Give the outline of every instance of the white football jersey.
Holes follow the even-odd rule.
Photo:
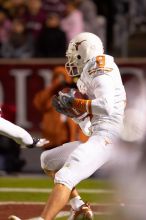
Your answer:
[[[126,95],[119,70],[117,66],[114,61],[113,57],[108,55],[102,55],[93,59],[89,62],[85,66],[81,75],[77,82],[77,86],[81,93],[86,94],[92,100],[91,104],[92,114],[93,116],[89,126],[89,119],[88,122],[89,131],[88,135],[95,134],[100,130],[108,130],[112,133],[119,133],[123,122],[124,112],[126,100]],[[83,131],[85,126],[87,132],[87,118],[84,125],[83,121],[79,124]]]

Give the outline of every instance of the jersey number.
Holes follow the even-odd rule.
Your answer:
[[[103,55],[98,56],[96,58],[96,62],[99,68],[103,69],[105,66],[105,56]]]

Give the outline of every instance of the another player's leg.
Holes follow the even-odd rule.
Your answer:
[[[7,137],[12,139],[18,144],[22,146],[29,147],[27,148],[38,147],[42,147],[47,144],[48,144],[49,140],[47,140],[43,138],[35,138],[30,135],[27,131],[19,126],[14,124],[7,120],[1,117],[0,118],[0,134],[1,134]]]
[[[12,123],[5,119],[0,117],[0,134],[1,134],[12,139],[19,144],[22,145],[22,144],[27,145],[32,145],[33,143],[33,139],[29,133],[24,129]]]

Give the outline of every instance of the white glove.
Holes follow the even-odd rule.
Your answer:
[[[50,141],[44,138],[41,138],[36,144],[35,146],[38,147],[42,147],[50,142]]]

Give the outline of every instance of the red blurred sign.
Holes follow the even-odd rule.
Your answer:
[[[14,122],[19,125],[31,131],[39,130],[40,115],[36,110],[33,104],[33,99],[35,94],[40,90],[46,86],[51,82],[52,75],[54,67],[60,65],[64,65],[64,60],[39,60],[34,60],[25,61],[17,60],[1,60],[0,63],[0,102],[10,109],[6,111],[10,113],[12,107],[16,106],[15,118]]]

